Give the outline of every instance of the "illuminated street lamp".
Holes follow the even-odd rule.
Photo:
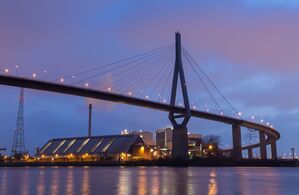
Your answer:
[[[18,65],[15,66],[16,72],[16,77],[18,75],[18,71],[19,67]]]

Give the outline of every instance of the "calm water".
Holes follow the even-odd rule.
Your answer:
[[[103,194],[107,195],[114,194],[118,194],[122,195],[129,194],[137,194],[141,195],[148,194],[177,194],[181,195],[186,194],[206,194],[210,195],[221,194],[226,194],[230,195],[239,194],[269,195],[288,194],[299,195],[299,168],[208,168],[204,167],[196,168],[145,167],[88,167],[50,168],[47,167],[43,168],[0,168],[0,194],[6,194],[13,195],[22,194],[26,195],[39,194]]]

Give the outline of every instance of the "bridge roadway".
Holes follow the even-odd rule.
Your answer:
[[[28,88],[32,89],[58,93],[78,96],[85,97],[102,100],[131,105],[153,109],[167,112],[172,111],[176,113],[184,113],[184,107],[175,107],[165,104],[151,101],[129,96],[108,92],[100,91],[88,88],[76,87],[76,86],[53,82],[45,81],[23,77],[12,76],[8,75],[0,75],[0,85],[3,85],[19,87]],[[192,110],[191,113],[193,117],[201,118],[233,125],[237,125],[248,128],[257,130],[266,134],[266,139],[265,141],[267,145],[274,142],[280,138],[280,133],[273,128],[262,124],[226,116],[195,110]],[[246,146],[242,146],[242,150],[256,148],[261,146],[259,142],[255,144]],[[275,149],[276,151],[276,144]]]

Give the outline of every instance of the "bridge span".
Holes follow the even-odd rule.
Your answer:
[[[266,147],[269,143],[271,146],[271,153],[272,159],[276,159],[277,157],[276,141],[280,138],[280,133],[275,129],[269,126],[254,122],[222,115],[215,114],[191,109],[191,116],[195,117],[219,122],[232,125],[233,148],[231,149],[233,153],[233,157],[237,159],[242,158],[242,150],[248,150],[249,158],[252,158],[252,149],[260,147],[261,159],[267,159],[267,152]],[[5,85],[9,86],[20,87],[38,90],[52,92],[96,99],[131,105],[141,107],[153,109],[167,112],[184,113],[185,111],[184,107],[173,106],[166,104],[124,95],[96,90],[85,87],[79,87],[71,85],[28,78],[6,75],[0,75],[0,85]],[[252,145],[242,146],[241,141],[241,127],[253,129],[259,131],[260,137],[260,142]]]

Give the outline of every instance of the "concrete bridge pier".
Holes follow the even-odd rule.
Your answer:
[[[232,158],[233,158],[237,160],[242,158],[242,154],[241,137],[241,129],[240,125],[236,124],[233,124],[232,127],[232,133],[233,147]]]
[[[248,148],[248,159],[253,159],[253,149],[252,148]]]
[[[187,127],[181,126],[177,126],[179,127],[174,127],[173,131],[172,150],[172,156],[174,159],[178,159],[183,160],[188,159],[188,140]]]
[[[274,139],[271,143],[271,156],[273,160],[276,159],[277,159],[277,149],[276,142]]]
[[[260,155],[262,160],[263,160],[267,159],[267,155],[266,140],[266,136],[264,132],[260,131],[259,130],[260,145]]]

